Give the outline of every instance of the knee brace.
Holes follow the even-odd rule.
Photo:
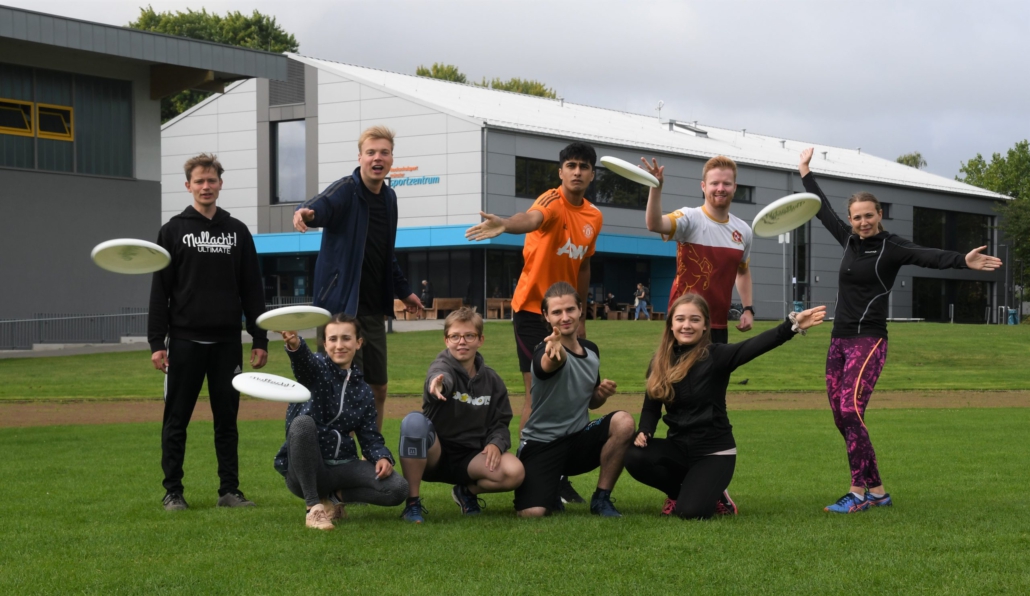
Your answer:
[[[426,459],[429,449],[435,442],[436,438],[435,429],[431,421],[420,412],[411,412],[401,421],[399,452],[399,457],[403,458]]]

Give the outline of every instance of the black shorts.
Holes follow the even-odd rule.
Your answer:
[[[711,328],[711,337],[712,343],[721,344],[728,344],[728,328],[719,329]]]
[[[371,385],[386,385],[388,381],[387,366],[387,344],[385,326],[385,320],[382,314],[356,317],[361,326],[363,342],[361,348],[356,352],[353,363],[362,371],[365,382]]]
[[[534,351],[537,345],[544,341],[553,331],[543,319],[542,314],[526,311],[518,311],[513,313],[513,324],[520,371],[524,373],[530,372]]]
[[[435,467],[431,469],[427,467],[421,479],[425,482],[436,482],[450,484],[468,485],[474,483],[468,473],[468,467],[472,459],[480,453],[483,449],[469,449],[446,444],[441,441],[441,456]]]
[[[525,477],[521,486],[515,490],[514,499],[516,511],[536,507],[543,507],[553,511],[559,502],[559,476],[576,476],[596,469],[600,466],[601,452],[609,437],[609,426],[614,412],[590,422],[585,428],[578,432],[548,443],[527,441],[520,445],[518,456],[525,468]]]

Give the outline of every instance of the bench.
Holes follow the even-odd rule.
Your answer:
[[[445,315],[451,311],[459,309],[463,306],[463,298],[434,298],[432,308],[425,308],[425,318],[431,320],[435,320],[439,318],[441,313]]]
[[[509,314],[505,314],[506,309],[510,314],[511,308],[511,299],[505,298],[486,298],[486,319],[505,319],[509,318]]]

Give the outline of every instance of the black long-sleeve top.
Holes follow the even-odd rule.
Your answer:
[[[822,205],[817,216],[844,249],[839,271],[837,295],[832,336],[840,338],[867,337],[887,338],[887,321],[889,306],[889,295],[901,266],[914,265],[935,269],[966,268],[965,255],[956,252],[923,247],[894,234],[884,231],[864,240],[854,232],[851,225],[835,214],[829,201],[818,185],[813,175],[810,173],[802,178],[806,191],[819,195]]]
[[[668,403],[645,396],[638,429],[650,438],[654,433],[664,404],[667,412],[663,419],[669,428],[667,438],[685,443],[688,449],[699,454],[708,454],[735,448],[735,443],[726,409],[726,393],[731,373],[737,368],[790,340],[795,334],[789,321],[742,342],[731,344],[709,344],[707,358],[697,360],[684,378],[673,385],[674,399]],[[691,346],[677,345],[674,349],[674,358],[677,362],[695,348]]]

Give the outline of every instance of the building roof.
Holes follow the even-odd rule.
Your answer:
[[[153,64],[163,64],[212,71],[217,79],[228,80],[244,77],[257,77],[286,81],[287,58],[283,55],[105,24],[96,23],[8,7],[0,5],[0,38],[41,44],[108,55]]]
[[[796,172],[800,150],[814,146],[816,152],[810,168],[819,174],[995,199],[1006,199],[1010,197],[855,150],[697,124],[698,133],[690,131],[694,126],[685,122],[661,121],[655,117],[577,104],[567,101],[551,99],[351,65],[294,54],[286,54],[293,58],[342,77],[355,80],[457,116],[477,121],[484,126],[545,135],[584,139],[607,144],[651,150],[706,159],[716,155],[725,155],[740,163]]]

